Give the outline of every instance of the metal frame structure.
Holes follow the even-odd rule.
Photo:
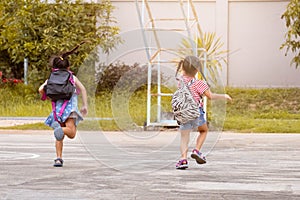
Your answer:
[[[180,51],[180,49],[173,49],[163,48],[159,37],[158,32],[163,31],[172,31],[184,33],[187,37],[190,42],[192,49],[193,55],[200,57],[204,62],[204,75],[206,70],[206,53],[205,49],[198,49],[197,45],[194,40],[194,37],[201,37],[203,36],[199,22],[198,18],[197,13],[192,0],[178,0],[178,5],[180,8],[182,18],[154,18],[151,9],[150,4],[148,0],[136,0],[136,7],[142,32],[143,39],[146,51],[148,62],[147,98],[147,118],[145,123],[145,127],[154,126],[166,126],[170,127],[174,126],[178,126],[176,121],[174,119],[166,120],[161,120],[161,97],[172,96],[172,94],[168,93],[161,93],[161,63],[174,63],[174,60],[162,60],[160,55],[164,52],[175,53]],[[151,88],[152,66],[155,64],[157,67],[157,94],[151,94]],[[157,116],[156,122],[151,122],[151,96],[157,96]],[[161,27],[157,26],[157,22],[173,22],[178,21],[184,22],[184,27],[168,28]],[[146,36],[149,32],[153,35],[155,46],[155,50],[149,45],[153,39]],[[206,98],[204,101],[204,108],[206,108]],[[203,51],[202,55],[199,55],[199,51]],[[194,29],[194,36],[192,33]]]

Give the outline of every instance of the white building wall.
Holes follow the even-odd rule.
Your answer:
[[[228,61],[227,67],[224,63],[222,75],[224,83],[230,86],[243,87],[296,87],[300,86],[300,69],[296,70],[295,68],[290,66],[291,55],[287,56],[284,55],[285,51],[278,49],[284,41],[284,36],[286,29],[284,22],[281,18],[282,13],[286,10],[287,1],[270,0],[260,1],[251,0],[247,1],[241,0],[232,1],[224,0],[209,0],[205,1],[193,0],[195,5],[202,30],[205,32],[215,32],[221,37],[224,44],[224,49],[228,48],[230,52],[227,57]],[[121,1],[112,0],[113,4],[116,8],[113,15],[115,17],[122,32],[134,30],[140,28],[139,20],[136,7],[134,0],[129,1],[125,0]],[[153,1],[148,0],[151,6],[152,15],[155,17],[176,18],[181,17],[177,0]],[[179,27],[184,25],[178,24]]]
[[[286,8],[287,2],[233,2],[229,4],[229,49],[236,53],[234,53],[229,55],[228,81],[229,85],[238,86],[278,87],[287,86],[300,86],[300,70],[297,70],[289,65],[292,56],[285,57],[285,51],[278,49],[284,41],[284,36],[286,29],[284,22],[280,17]]]

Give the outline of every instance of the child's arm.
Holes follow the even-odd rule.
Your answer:
[[[211,93],[210,89],[209,89],[205,91],[204,94],[208,99],[213,100],[221,99],[226,100],[230,100],[231,102],[232,98],[227,94],[219,94]]]
[[[41,96],[42,101],[43,100],[46,100],[46,95],[44,89],[44,87],[47,83],[47,79],[39,88],[38,90]]]
[[[87,115],[88,111],[87,97],[87,93],[85,88],[81,82],[80,82],[78,78],[74,76],[75,82],[76,87],[80,90],[82,97],[82,102],[83,104],[80,110],[80,112],[81,112],[83,116]]]
[[[47,79],[39,88],[38,90],[41,95],[45,94],[44,93],[44,87],[47,83]]]

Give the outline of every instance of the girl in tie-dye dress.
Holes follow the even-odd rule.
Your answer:
[[[55,117],[53,112],[49,115],[45,122],[45,124],[53,128],[54,130],[54,135],[56,139],[56,158],[54,161],[54,167],[62,167],[63,165],[62,153],[64,136],[66,136],[71,139],[76,136],[76,128],[79,122],[79,121],[83,120],[83,116],[87,115],[88,111],[87,106],[87,96],[86,89],[76,76],[73,75],[73,79],[75,83],[76,90],[71,98],[65,106],[66,106],[61,116],[59,114],[63,105],[64,100],[57,100],[55,105],[56,117]],[[50,64],[52,68],[57,69],[64,69],[69,70],[70,65],[67,57],[76,51],[80,45],[74,48],[74,49],[59,56],[52,57]],[[39,93],[43,96],[45,96],[44,86],[47,84],[47,80],[39,87]],[[78,98],[79,90],[82,97],[82,106],[80,110],[78,108]]]

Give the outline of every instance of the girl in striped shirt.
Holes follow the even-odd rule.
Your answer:
[[[196,146],[192,151],[191,156],[198,164],[202,164],[206,163],[206,159],[204,155],[200,151],[203,144],[205,140],[207,135],[208,129],[207,123],[204,117],[205,113],[203,109],[202,97],[205,96],[210,100],[221,99],[228,100],[232,100],[228,94],[215,94],[211,92],[208,85],[205,81],[201,80],[195,80],[189,87],[190,90],[196,102],[199,102],[199,107],[200,117],[194,120],[191,120],[184,124],[180,125],[181,140],[180,147],[181,154],[181,158],[176,165],[176,169],[184,169],[188,168],[187,154],[188,152],[188,145],[190,137],[190,132],[195,128],[197,128],[199,132],[196,142]],[[197,57],[193,56],[187,56],[184,60],[180,61],[179,66],[178,64],[178,69],[182,68],[182,78],[185,84],[189,83],[194,79],[197,72],[201,65],[200,61]]]

